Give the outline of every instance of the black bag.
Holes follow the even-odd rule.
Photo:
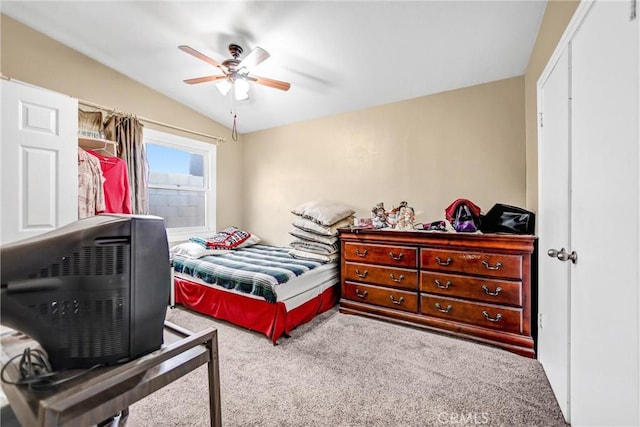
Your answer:
[[[498,233],[521,234],[534,234],[535,226],[535,214],[531,212],[518,207],[502,204],[495,204],[486,214],[481,217],[481,223],[480,230],[484,233]]]

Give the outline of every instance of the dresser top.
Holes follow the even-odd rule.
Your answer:
[[[509,249],[532,252],[537,237],[533,235],[520,235],[501,233],[472,233],[425,231],[398,231],[391,229],[382,229],[378,230],[346,227],[338,229],[340,238],[344,240],[363,241],[385,243],[423,245],[432,245],[442,247],[467,247],[505,249]]]

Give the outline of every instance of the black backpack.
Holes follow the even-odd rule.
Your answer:
[[[535,214],[531,212],[518,207],[502,204],[495,204],[485,215],[481,216],[480,229],[483,233],[498,233],[521,234],[534,234],[535,228]]]

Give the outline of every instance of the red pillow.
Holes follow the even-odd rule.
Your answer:
[[[204,243],[206,247],[214,249],[231,249],[239,246],[252,236],[250,233],[233,226],[216,233],[214,236],[206,238]]]

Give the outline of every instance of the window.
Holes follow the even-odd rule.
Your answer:
[[[199,232],[215,230],[215,220],[216,204],[215,183],[216,145],[149,129],[144,129],[144,138],[149,166],[149,213],[165,218],[169,241],[185,240],[192,235]]]

